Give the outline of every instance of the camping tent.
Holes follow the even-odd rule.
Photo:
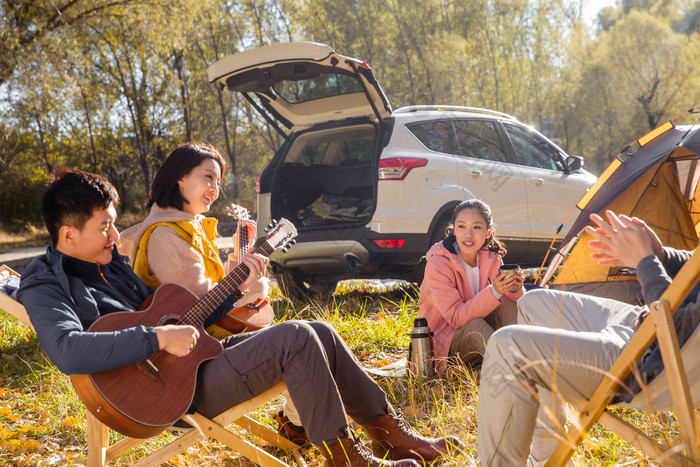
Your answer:
[[[593,295],[614,298],[632,303],[642,303],[643,299],[634,269],[601,266],[589,256],[592,252],[587,242],[593,238],[582,229],[589,224],[589,215],[609,209],[617,213],[641,218],[654,230],[665,245],[683,249],[696,249],[700,229],[700,193],[698,189],[700,144],[700,125],[688,126],[677,126],[669,121],[643,137],[620,153],[576,206],[580,212],[547,269],[540,283],[547,284],[559,266],[561,267],[550,287]]]

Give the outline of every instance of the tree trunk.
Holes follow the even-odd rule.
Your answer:
[[[192,138],[192,130],[191,119],[189,109],[189,94],[186,80],[183,71],[183,50],[173,50],[173,64],[180,82],[180,95],[182,104],[183,116],[185,127],[185,135],[186,141],[190,142]]]

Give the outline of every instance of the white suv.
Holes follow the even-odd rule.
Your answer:
[[[275,252],[271,257],[272,271],[291,294],[299,295],[313,289],[330,289],[340,279],[389,277],[420,281],[424,265],[422,259],[429,247],[443,237],[452,209],[462,200],[479,197],[492,207],[498,235],[509,249],[507,260],[526,266],[540,263],[557,229],[596,178],[582,168],[582,157],[569,156],[541,134],[506,114],[483,109],[448,106],[412,106],[393,110],[368,65],[360,61],[339,55],[326,45],[306,42],[269,45],[229,56],[208,67],[209,79],[230,90],[240,92],[284,138],[284,142],[258,180],[258,226],[282,216],[292,221],[300,232],[295,247],[286,252]]]

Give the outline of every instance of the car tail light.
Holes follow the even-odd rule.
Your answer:
[[[262,173],[261,172],[256,182],[256,193],[259,194],[261,193],[260,188],[261,181],[261,177]]]
[[[381,248],[402,248],[405,242],[405,239],[374,239],[373,241]]]
[[[383,159],[379,161],[379,180],[402,180],[405,178],[412,168],[425,166],[429,161],[425,158],[403,157],[393,158]]]
[[[371,68],[366,62],[356,59],[349,59],[351,60],[357,64],[367,69],[371,69]],[[335,63],[331,63],[334,65],[335,65]]]

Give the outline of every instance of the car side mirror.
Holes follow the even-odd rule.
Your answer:
[[[568,157],[566,161],[567,170],[569,173],[577,171],[583,167],[584,163],[583,158],[580,156],[573,155]]]

